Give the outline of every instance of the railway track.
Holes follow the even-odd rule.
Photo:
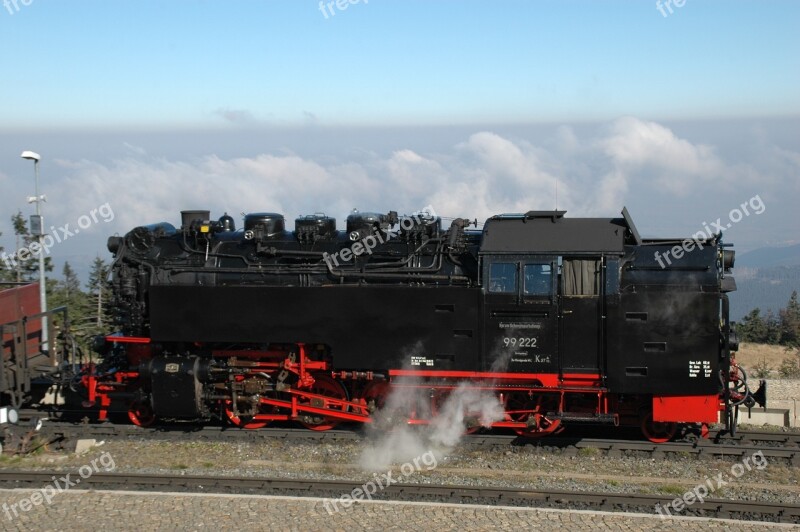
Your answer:
[[[372,499],[497,505],[607,511],[626,511],[655,514],[658,508],[669,504],[672,500],[662,496],[631,494],[518,489],[466,486],[395,483],[375,492]],[[73,489],[113,490],[118,489],[148,492],[176,491],[187,492],[273,495],[332,498],[337,499],[365,486],[354,481],[314,480],[173,474],[161,475],[127,473],[97,472],[84,478],[77,471],[69,472]],[[800,524],[800,506],[725,499],[705,499],[686,508],[680,515],[791,523]],[[0,486],[7,488],[40,489],[67,475],[66,471],[16,471],[0,470]]]
[[[539,447],[559,449],[566,454],[576,454],[587,448],[597,449],[609,457],[634,452],[646,453],[656,458],[662,458],[681,453],[699,458],[708,457],[728,457],[739,458],[759,450],[769,459],[779,459],[791,465],[800,466],[800,433],[783,433],[760,431],[739,432],[735,437],[712,433],[710,438],[687,442],[673,442],[658,444],[640,440],[596,438],[582,436],[564,437],[550,437],[537,440],[530,440],[507,434],[475,434],[464,437],[459,445],[470,447],[500,447],[533,445]],[[100,440],[121,439],[144,439],[178,441],[239,441],[255,443],[269,439],[330,443],[359,441],[365,438],[364,433],[354,430],[332,430],[321,432],[291,428],[270,428],[255,430],[245,430],[224,426],[202,426],[182,424],[145,428],[130,425],[47,422],[42,429],[41,438],[54,445],[68,447],[70,442],[80,438],[92,438]]]

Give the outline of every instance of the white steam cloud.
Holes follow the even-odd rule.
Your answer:
[[[467,428],[478,426],[490,427],[493,422],[503,420],[504,410],[497,397],[491,392],[469,383],[461,383],[437,406],[431,407],[430,387],[419,386],[419,381],[412,379],[399,380],[387,398],[385,406],[373,416],[374,421],[369,430],[367,445],[362,453],[360,464],[365,470],[378,471],[389,469],[391,465],[406,462],[427,452],[433,452],[438,460],[452,450],[464,435]],[[417,419],[429,419],[430,423],[426,425],[412,426],[405,422],[412,411]]]

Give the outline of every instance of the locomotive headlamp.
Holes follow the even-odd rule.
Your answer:
[[[722,263],[723,267],[726,272],[731,270],[734,266],[735,260],[735,251],[731,249],[721,249],[722,259]]]
[[[107,245],[108,250],[112,253],[116,254],[121,246],[123,241],[122,237],[117,236],[113,236],[108,238]]]
[[[209,233],[210,231],[210,227],[208,224],[204,224],[200,226],[200,232],[203,233]]]

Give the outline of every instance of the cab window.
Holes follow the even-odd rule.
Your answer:
[[[570,259],[564,258],[561,271],[563,296],[596,296],[600,295],[601,268],[601,261],[589,259]]]
[[[540,295],[550,295],[552,292],[552,268],[551,264],[524,264],[524,294],[533,296]]]
[[[516,263],[492,263],[490,267],[489,291],[497,293],[516,293],[517,289],[517,267]]]

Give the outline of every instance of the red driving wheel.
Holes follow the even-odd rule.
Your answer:
[[[328,397],[339,400],[348,401],[347,392],[343,385],[329,376],[323,375],[318,376],[314,376],[315,382],[308,391],[313,394]],[[341,421],[335,418],[317,414],[306,414],[301,417],[301,424],[308,429],[318,431],[324,431],[329,430],[337,426]],[[310,403],[313,407],[345,411],[348,410],[347,406],[341,405],[332,402],[313,398],[315,399],[302,399],[306,404]]]
[[[135,401],[130,407],[128,413],[129,420],[134,424],[138,426],[145,427],[150,426],[155,420],[155,415],[149,402]]]

